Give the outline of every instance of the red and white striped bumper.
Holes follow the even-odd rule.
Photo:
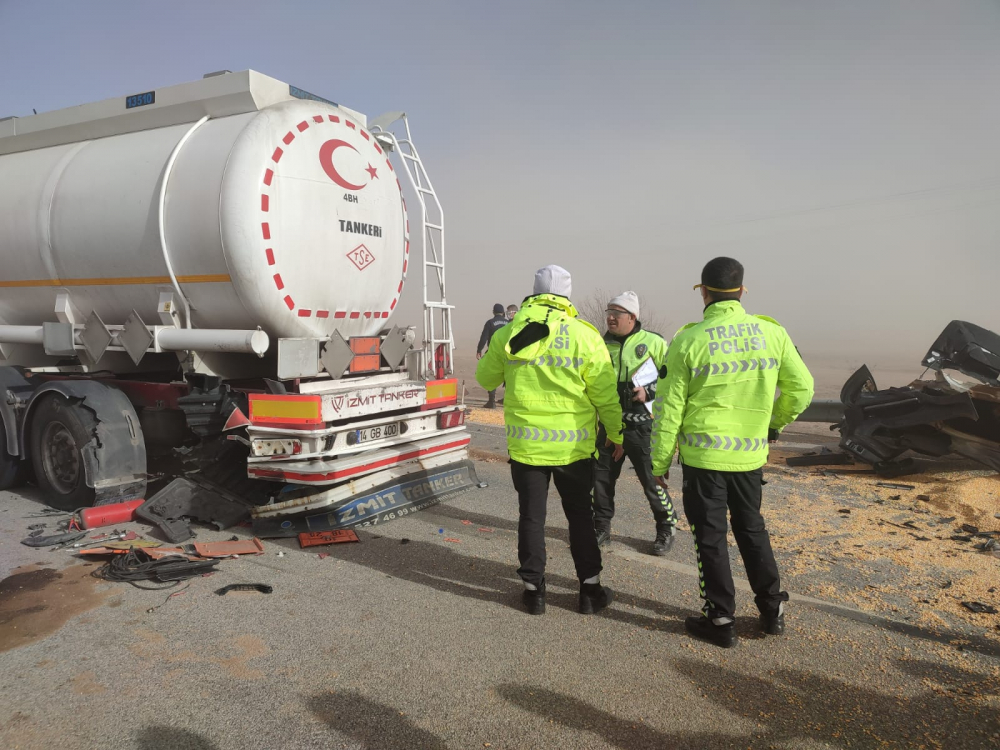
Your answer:
[[[463,430],[435,437],[368,451],[331,460],[279,461],[254,463],[248,466],[248,477],[294,484],[313,485],[333,484],[360,477],[410,461],[457,451],[465,452],[471,439]]]

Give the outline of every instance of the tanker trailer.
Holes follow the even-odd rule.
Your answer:
[[[443,214],[401,112],[375,119],[253,71],[223,72],[196,81],[33,116],[0,120],[0,489],[12,488],[33,477],[51,504],[65,509],[141,498],[147,491],[147,464],[184,454],[187,468],[231,482],[256,503],[253,513],[261,528],[292,534],[310,511],[320,512],[310,528],[363,525],[394,517],[475,483],[452,365],[451,307],[446,303]],[[403,184],[418,199],[412,255],[423,273],[423,341],[415,346],[415,328],[391,323],[411,264],[411,235]]]

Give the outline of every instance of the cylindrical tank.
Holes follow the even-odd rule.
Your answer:
[[[85,529],[90,529],[122,523],[127,523],[135,520],[135,511],[146,502],[143,498],[122,503],[85,508],[80,511],[81,526]]]
[[[383,327],[397,304],[407,270],[408,228],[399,179],[374,136],[340,109],[321,102],[295,100],[249,113],[210,119],[194,129],[177,154],[165,188],[164,232],[170,263],[193,310],[191,326],[199,328],[252,330],[260,326],[275,341],[282,337],[323,338],[339,329],[345,337],[371,335]],[[162,181],[171,153],[195,122],[0,156],[0,325],[35,325],[55,320],[56,295],[65,291],[84,318],[95,309],[107,325],[123,324],[133,308],[147,324],[158,324],[159,293],[174,291],[160,241],[158,206]],[[7,364],[39,364],[44,358],[41,348],[20,345]]]

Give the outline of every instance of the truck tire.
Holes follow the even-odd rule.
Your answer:
[[[25,463],[19,457],[10,455],[7,451],[7,439],[3,423],[0,420],[0,490],[6,490],[23,485],[25,478]]]
[[[31,426],[31,456],[39,488],[45,493],[45,501],[53,507],[62,510],[72,510],[93,505],[95,498],[95,489],[86,485],[84,460],[81,452],[86,445],[95,439],[96,420],[90,411],[60,395],[53,394],[45,397],[34,410]]]

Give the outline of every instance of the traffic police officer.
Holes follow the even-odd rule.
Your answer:
[[[779,574],[761,510],[762,468],[767,460],[769,443],[806,408],[813,396],[813,379],[785,330],[771,317],[747,314],[739,301],[744,293],[742,265],[734,259],[721,257],[711,260],[702,270],[700,289],[704,306],[704,320],[681,328],[669,346],[666,376],[660,380],[654,408],[653,445],[653,471],[664,486],[675,449],[679,447],[683,473],[683,507],[694,536],[703,605],[702,616],[686,618],[686,629],[693,635],[723,647],[735,646],[735,594],[727,546],[727,507],[733,531],[759,611],[761,628],[774,636],[784,632],[783,609],[789,595],[781,590]]]
[[[652,469],[651,445],[652,416],[646,405],[655,399],[656,380],[642,387],[633,384],[633,376],[648,360],[657,371],[666,364],[667,344],[660,335],[643,329],[639,317],[640,308],[638,296],[632,291],[626,291],[609,301],[606,312],[607,333],[604,338],[616,373],[618,394],[624,417],[624,453],[632,463],[653,513],[656,528],[652,551],[654,555],[665,556],[672,546],[676,523],[676,517],[669,493],[656,482]],[[599,546],[610,542],[616,484],[625,460],[613,460],[611,448],[605,447],[604,433],[598,433],[598,457],[595,471],[594,516]]]
[[[597,420],[603,424],[617,461],[622,455],[622,413],[616,394],[615,379],[608,352],[596,328],[581,320],[571,301],[571,279],[568,271],[558,266],[547,266],[536,273],[533,291],[509,325],[498,330],[477,368],[476,379],[488,391],[506,382],[504,413],[512,479],[519,498],[518,551],[520,565],[518,572],[525,586],[522,600],[531,615],[545,612],[545,525],[548,485],[553,478],[569,525],[570,549],[581,585],[578,610],[587,615],[608,606],[612,594],[600,584],[601,556],[594,527],[591,499]]]

